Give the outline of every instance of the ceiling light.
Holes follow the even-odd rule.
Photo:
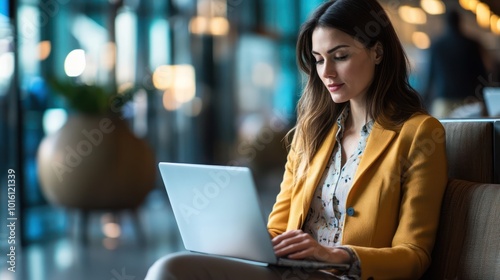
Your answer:
[[[399,7],[398,12],[398,13],[402,20],[409,23],[414,24],[424,24],[427,22],[427,18],[425,13],[422,9],[405,5]]]
[[[412,35],[412,41],[417,48],[422,49],[427,49],[429,48],[431,43],[430,40],[429,36],[426,33],[422,32],[414,32]]]
[[[490,26],[490,20],[491,14],[489,6],[483,3],[479,3],[476,8],[476,18],[478,25],[484,28],[489,28]]]
[[[491,31],[495,34],[500,35],[500,17],[494,14],[493,14],[490,19],[490,27]]]
[[[420,4],[423,10],[429,14],[434,15],[436,15],[443,14],[446,10],[445,4],[440,0],[421,0]]]

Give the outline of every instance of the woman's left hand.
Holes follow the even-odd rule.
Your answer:
[[[338,263],[345,263],[349,262],[350,256],[343,250],[323,246],[311,237],[311,235],[306,233],[301,230],[291,230],[293,231],[288,231],[272,239],[272,243],[274,247],[275,254],[279,257],[286,257],[292,259],[310,259],[327,262]]]

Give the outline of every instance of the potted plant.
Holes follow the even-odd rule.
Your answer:
[[[82,209],[86,210],[103,209],[111,210],[136,208],[141,204],[146,196],[154,187],[156,172],[156,164],[153,153],[146,141],[135,136],[122,116],[123,106],[132,99],[135,88],[130,87],[123,91],[108,89],[104,87],[66,82],[53,81],[51,85],[53,92],[61,95],[68,105],[69,116],[66,123],[55,133],[46,136],[42,141],[38,149],[37,159],[39,180],[43,194],[49,202],[65,207]]]

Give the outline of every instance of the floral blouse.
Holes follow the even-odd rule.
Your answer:
[[[361,130],[361,137],[355,152],[346,159],[344,166],[341,166],[342,158],[342,148],[341,141],[344,131],[344,124],[350,112],[347,106],[337,120],[339,129],[336,135],[336,144],[319,185],[317,187],[304,225],[303,230],[308,233],[322,245],[333,247],[336,246],[347,251],[350,254],[353,261],[349,269],[341,279],[360,279],[361,273],[360,262],[355,253],[350,248],[341,246],[342,234],[346,211],[346,201],[350,190],[352,186],[352,182],[365,148],[367,139],[373,127],[373,120],[366,123]]]

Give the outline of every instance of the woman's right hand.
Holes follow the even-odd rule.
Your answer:
[[[284,257],[292,259],[310,259],[325,262],[350,264],[350,255],[344,250],[331,247],[323,246],[313,239],[311,235],[300,230],[291,230],[279,235],[272,239],[272,243],[274,248],[275,254],[279,257]]]

